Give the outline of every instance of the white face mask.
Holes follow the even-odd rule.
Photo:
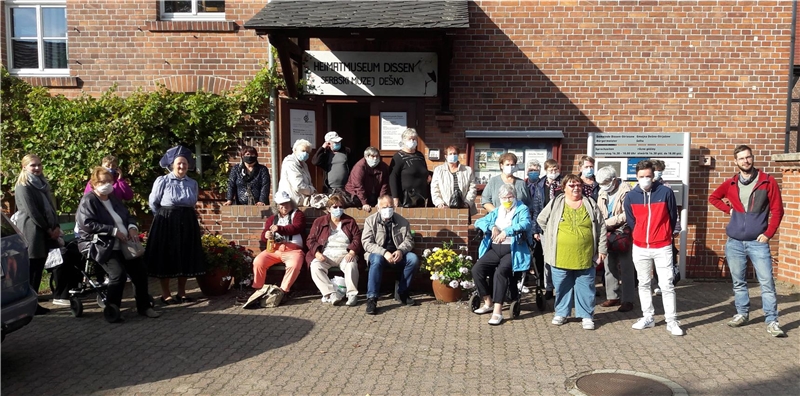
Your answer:
[[[503,167],[503,173],[507,175],[511,175],[516,167],[515,165],[506,165],[504,166]]]
[[[366,158],[367,165],[372,168],[376,167],[378,165],[379,161],[379,159],[375,158]]]
[[[639,186],[645,191],[649,191],[652,186],[653,180],[650,178],[639,178],[638,181]]]
[[[308,152],[303,151],[299,151],[294,154],[297,160],[302,162],[307,160],[309,156]]]
[[[615,190],[616,185],[615,181],[612,180],[609,184],[601,185],[600,184],[600,189],[603,191],[607,192],[611,192]]]
[[[653,180],[656,181],[662,180],[661,179],[663,172],[659,171],[654,171],[654,176]]]
[[[330,211],[331,216],[335,218],[341,218],[344,212],[344,209],[342,208],[332,208]]]
[[[447,155],[446,159],[448,163],[457,163],[458,161],[458,155],[456,154],[449,154],[451,155]]]
[[[94,189],[100,194],[103,195],[108,195],[112,193],[113,191],[113,187],[111,184],[105,183],[107,184],[101,184]]]
[[[392,207],[385,207],[380,209],[380,212],[381,216],[384,220],[388,219],[392,217],[394,213],[394,208]]]
[[[413,149],[417,147],[417,141],[415,140],[409,140],[405,142],[405,147],[409,149]]]
[[[554,180],[560,176],[560,172],[555,172],[557,173],[547,173],[547,178],[550,180]]]

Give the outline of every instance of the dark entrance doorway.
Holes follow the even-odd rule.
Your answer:
[[[349,162],[351,169],[359,159],[363,158],[364,150],[370,146],[370,103],[334,103],[329,105],[329,121],[328,130],[335,131],[343,138],[343,145],[350,148]]]

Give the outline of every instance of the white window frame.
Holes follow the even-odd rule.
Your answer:
[[[159,19],[165,21],[225,21],[226,12],[197,12],[198,6],[198,2],[203,0],[190,0],[192,3],[192,12],[172,13],[168,13],[164,10],[166,9],[165,4],[167,0],[159,0]],[[227,9],[228,4],[226,4]]]
[[[64,8],[66,13],[66,0],[6,0],[5,5],[6,41],[8,69],[9,73],[13,75],[23,76],[66,77],[70,77],[69,60],[69,35],[67,30],[66,37],[43,37],[42,15],[41,8]],[[37,23],[36,36],[38,52],[38,58],[39,68],[12,68],[13,64],[13,37],[11,18],[11,8],[34,8],[36,12]],[[45,68],[44,49],[44,39],[66,39],[67,53],[67,68]],[[34,37],[22,37],[25,39],[33,39]]]

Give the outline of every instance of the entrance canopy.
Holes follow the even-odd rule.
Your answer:
[[[270,34],[277,33],[293,37],[335,37],[343,34],[347,36],[357,33],[373,34],[377,31],[425,31],[455,29],[469,28],[468,0],[429,1],[359,1],[345,0],[333,1],[277,0],[269,3],[258,13],[244,24],[246,29],[256,29],[257,34]]]
[[[289,96],[298,98],[297,84],[302,70],[304,52],[309,51],[309,38],[361,38],[366,40],[383,39],[395,39],[400,40],[412,38],[428,39],[438,41],[437,49],[439,64],[438,92],[442,102],[442,110],[449,110],[449,68],[452,55],[452,36],[455,32],[469,27],[468,0],[413,1],[409,0],[390,1],[362,0],[313,1],[307,0],[273,0],[243,26],[248,29],[253,29],[260,35],[269,35],[270,43],[277,49]]]

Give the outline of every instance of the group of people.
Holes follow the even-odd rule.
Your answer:
[[[312,163],[324,172],[323,193],[327,195],[339,195],[346,207],[354,207],[369,212],[378,204],[378,198],[390,194],[396,207],[437,207],[470,208],[472,213],[476,213],[474,202],[477,192],[471,168],[460,163],[460,149],[453,145],[445,149],[445,163],[430,172],[424,155],[417,150],[418,136],[415,129],[409,127],[401,135],[401,145],[388,164],[382,161],[378,150],[374,147],[367,147],[362,157],[350,168],[351,150],[342,144],[343,139],[334,130],[325,135],[323,144],[311,157],[312,144],[304,139],[299,139],[293,143],[293,153],[283,158],[278,190],[287,192],[298,206],[309,206],[313,196],[318,193],[312,182],[311,174],[307,162],[310,158]],[[228,204],[233,203],[233,197],[240,196],[244,184],[232,170],[229,183]]]
[[[606,299],[600,306],[632,311],[636,287],[643,315],[631,328],[639,330],[654,327],[653,282],[663,301],[667,331],[674,336],[684,335],[678,323],[674,284],[674,235],[680,230],[675,195],[663,180],[664,162],[649,159],[636,164],[636,186],[630,187],[611,166],[594,171],[594,158],[581,157],[581,175],[562,175],[557,161],[528,162],[526,179],[514,176],[518,159],[512,152],[499,157],[502,173],[488,180],[480,200],[487,213],[474,224],[484,235],[472,274],[483,303],[475,312],[481,314],[491,313],[490,325],[503,323],[502,306],[507,292],[518,293],[513,273],[530,270],[531,263],[541,264],[547,299],[555,297],[553,325],[563,325],[574,309],[584,329],[594,330],[595,268],[603,263]],[[469,207],[474,214],[476,193],[471,168],[460,163],[458,147],[445,148],[446,163],[435,168],[429,183],[425,157],[416,150],[418,135],[410,127],[401,136],[402,147],[387,166],[372,146],[350,170],[348,163],[349,152],[336,132],[329,132],[311,162],[326,170],[325,189],[328,194],[324,216],[317,218],[306,236],[304,214],[297,206],[306,206],[315,190],[306,162],[312,150],[310,141],[296,140],[291,154],[284,158],[277,192],[273,197],[277,213],[267,218],[261,237],[271,247],[258,254],[253,263],[253,292],[245,306],[267,294],[266,275],[270,267],[281,262],[287,267],[278,292],[287,294],[306,263],[325,304],[357,306],[360,254],[368,265],[367,314],[376,314],[383,269],[394,268],[399,281],[395,297],[404,305],[415,305],[407,290],[420,265],[409,221],[394,211],[397,206]],[[186,278],[204,274],[198,219],[194,209],[198,196],[198,183],[186,175],[194,161],[191,150],[179,145],[167,151],[159,163],[170,172],[156,179],[148,200],[154,217],[143,260],[123,258],[119,248],[140,234],[123,201],[132,196],[113,155],[105,158],[101,167],[94,168],[76,216],[81,250],[103,267],[109,278],[109,302],[119,305],[125,281],[130,276],[135,288],[138,313],[152,318],[161,315],[148,304],[147,274],[161,279],[161,302],[166,305],[192,301],[186,294]],[[779,227],[783,212],[780,191],[773,177],[756,169],[751,148],[743,145],[733,150],[739,173],[716,189],[708,201],[731,216],[725,252],[733,280],[737,315],[727,324],[735,328],[749,321],[749,301],[745,278],[747,258],[752,261],[761,286],[768,332],[775,337],[785,336],[779,325],[769,241]],[[26,155],[15,188],[19,224],[29,242],[32,287],[38,289],[47,251],[58,246],[60,231],[53,196],[37,155]],[[231,169],[226,205],[269,205],[270,175],[265,166],[258,164],[256,148],[246,147],[240,151],[242,162]],[[376,210],[360,225],[344,211],[350,207],[369,212]],[[328,273],[335,266],[344,273],[344,291],[331,282]],[[177,294],[171,295],[170,278],[178,278]],[[47,313],[41,306],[36,313]]]

